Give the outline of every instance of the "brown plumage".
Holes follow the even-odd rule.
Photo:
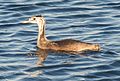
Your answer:
[[[52,41],[47,39],[45,35],[45,21],[44,16],[43,18],[40,14],[40,16],[34,16],[30,18],[29,19],[28,21],[24,21],[21,23],[37,23],[38,25],[38,33],[37,46],[42,49],[48,49],[58,51],[77,51],[78,52],[90,50],[91,51],[99,51],[100,50],[100,46],[97,44],[87,43],[76,40],[71,39],[67,39],[58,41]]]

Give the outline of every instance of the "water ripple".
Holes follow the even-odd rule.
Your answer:
[[[112,0],[75,0],[74,1],[68,0],[53,0],[49,1],[41,0],[42,1],[36,0],[37,1],[29,0],[19,0],[21,1],[15,0],[6,1],[1,0],[0,3],[0,73],[1,71],[0,78],[1,81],[30,81],[75,81],[73,80],[80,81],[120,81],[120,68],[119,70],[120,62],[120,42],[119,44],[120,38],[120,24],[119,26],[120,20],[120,1],[116,0],[112,1]],[[46,34],[47,38],[51,40],[69,39],[75,39],[87,42],[95,43],[99,43],[103,49],[99,52],[89,52],[75,55],[66,53],[57,53],[52,52],[44,54],[44,53],[37,55],[37,52],[40,53],[42,52],[37,50],[36,44],[38,29],[37,25],[32,24],[28,24],[24,25],[19,22],[25,20],[29,17],[35,15],[39,15],[37,14],[42,14],[46,20]],[[45,58],[44,64],[40,64],[41,60],[41,56]]]

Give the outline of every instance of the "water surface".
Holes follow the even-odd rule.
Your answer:
[[[29,0],[1,0],[0,3],[0,81],[119,81],[120,79],[120,22],[120,1],[118,0],[61,0],[47,0],[49,1],[41,0],[35,0],[37,1]],[[29,24],[25,25],[20,23],[21,21],[25,20],[34,15],[39,15],[37,14],[42,14],[46,20],[46,34],[47,38],[51,40],[74,39],[92,43],[99,43],[103,49],[99,52],[94,52],[88,53],[84,55],[76,55],[61,53],[55,53],[51,52],[46,54],[48,54],[46,59],[42,65],[38,65],[40,56],[35,55],[36,51],[39,51],[36,46],[37,34],[38,33],[36,24]]]

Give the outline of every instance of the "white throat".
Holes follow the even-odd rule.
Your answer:
[[[41,41],[44,40],[45,42],[46,38],[45,35],[45,31],[44,27],[45,23],[44,21],[39,19],[38,21],[37,19],[38,29],[38,35],[37,42],[37,46],[40,46],[41,45]]]

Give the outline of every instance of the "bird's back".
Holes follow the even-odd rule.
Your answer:
[[[87,51],[85,50],[98,51],[100,49],[99,45],[88,43],[83,42],[76,40],[68,39],[64,39],[66,40],[55,41],[51,41],[53,42],[48,43],[47,47],[50,49],[58,50],[67,51]]]

